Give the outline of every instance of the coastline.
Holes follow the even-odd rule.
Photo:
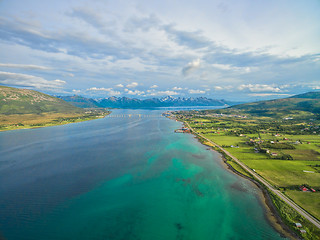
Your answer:
[[[227,161],[225,154],[215,149],[214,146],[207,145],[200,140],[201,136],[199,136],[192,130],[190,133],[202,144],[207,147],[211,150],[217,152],[221,155],[222,164],[221,165],[225,167],[225,169],[235,174],[248,180],[260,189],[260,203],[263,205],[264,209],[265,216],[268,221],[271,225],[281,236],[292,239],[301,239],[301,237],[296,233],[285,223],[281,217],[272,201],[271,197],[269,193],[266,189],[261,183],[250,177],[245,175],[237,170],[231,165]],[[185,122],[178,121],[183,124],[185,124]]]
[[[239,176],[244,178],[248,180],[255,185],[261,190],[260,201],[263,206],[264,206],[265,212],[265,216],[274,229],[282,235],[291,239],[300,239],[300,237],[294,232],[284,223],[272,202],[271,198],[268,192],[260,183],[253,179],[243,174],[232,167],[226,160],[222,154],[221,158],[227,170],[228,170]],[[214,151],[216,150],[212,149],[210,149]]]
[[[103,118],[110,114],[112,112],[106,112],[102,113],[93,115],[89,114],[82,115],[84,114],[76,115],[52,114],[36,116],[33,114],[25,114],[26,119],[22,120],[18,123],[11,123],[9,124],[4,122],[11,121],[6,119],[11,117],[10,115],[4,117],[0,115],[0,132],[10,131],[12,130],[33,129],[47,127],[57,126],[75,123],[89,121],[98,119]],[[23,121],[23,124],[19,123]],[[8,124],[6,125],[1,125],[2,124]]]

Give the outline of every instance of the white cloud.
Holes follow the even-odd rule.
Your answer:
[[[250,96],[257,97],[261,97],[276,96],[289,96],[292,94],[285,94],[269,93],[255,93],[251,94],[247,94]]]
[[[0,83],[8,85],[18,86],[25,87],[33,87],[39,89],[52,89],[50,90],[57,89],[61,89],[66,83],[65,81],[57,79],[52,81],[44,79],[44,78],[26,74],[15,73],[7,72],[0,72]]]
[[[0,67],[13,68],[23,69],[28,70],[50,70],[53,68],[42,66],[37,65],[21,64],[14,64],[4,63],[0,63]]]
[[[138,86],[139,84],[137,82],[133,82],[125,86],[128,88],[134,88]]]
[[[113,89],[111,88],[102,88],[92,87],[86,90],[89,91],[110,91]]]
[[[77,94],[81,93],[81,90],[72,89],[74,90],[71,91],[75,94]]]
[[[67,83],[66,82],[66,81],[58,79],[54,80],[54,82],[55,82],[62,85]]]
[[[92,92],[90,91],[99,92],[104,92],[108,95],[114,96],[122,94],[121,93],[121,92],[113,90],[113,88],[102,88],[92,87],[86,90],[87,91]]]
[[[110,90],[108,93],[108,95],[115,96],[117,95],[121,95],[121,92],[113,90]]]
[[[179,91],[183,89],[180,87],[173,87],[172,90]]]
[[[179,93],[174,91],[168,90],[166,91],[156,91],[152,92],[149,94],[147,95],[152,96],[166,96],[171,95],[169,96],[175,95],[179,95]]]
[[[253,69],[257,69],[256,68],[248,67],[239,67],[233,66],[229,64],[212,64],[213,67],[221,70],[230,71],[235,71],[243,73],[250,73]]]
[[[214,86],[214,88],[216,91],[229,90],[233,89],[233,86]]]
[[[132,95],[143,95],[146,93],[144,91],[134,90],[135,91],[129,90],[128,89],[127,94]]]
[[[232,69],[231,65],[227,64],[212,64],[213,67],[223,70],[228,70]]]
[[[76,76],[72,73],[64,73],[63,76],[75,77],[73,76]]]
[[[134,58],[116,60],[116,61],[113,62],[111,61],[108,62],[107,68],[111,70],[112,69],[124,70],[129,71],[141,72],[148,71],[152,71],[157,69],[157,67],[152,65],[151,64],[144,61],[139,57],[132,57]]]
[[[198,90],[189,89],[191,90],[187,91],[191,94],[202,94],[207,93],[205,91],[201,90],[198,89]]]
[[[182,70],[182,72],[184,76],[188,76],[192,71],[200,67],[200,59],[197,59],[193,61],[188,63],[187,66],[185,66]]]
[[[121,88],[125,87],[124,86],[123,84],[117,84],[116,87]]]
[[[152,89],[157,88],[158,88],[158,85],[152,85],[150,88]]]
[[[282,92],[282,90],[280,88],[273,85],[259,84],[243,84],[238,87],[238,90],[248,90],[252,92]]]

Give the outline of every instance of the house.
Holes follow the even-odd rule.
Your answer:
[[[278,156],[278,153],[271,153],[271,156]]]
[[[300,223],[295,223],[295,226],[298,227],[302,227],[302,224]]]
[[[308,188],[307,188],[304,186],[300,186],[300,190],[304,192],[308,192],[309,191]]]

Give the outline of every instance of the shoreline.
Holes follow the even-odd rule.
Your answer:
[[[294,232],[282,219],[271,199],[270,195],[263,185],[254,179],[250,177],[245,175],[238,171],[231,165],[227,161],[224,154],[214,149],[214,147],[207,145],[200,141],[200,136],[192,131],[190,133],[196,138],[198,142],[204,146],[209,147],[210,150],[219,153],[221,157],[222,165],[227,170],[235,174],[248,180],[253,184],[260,189],[260,198],[259,202],[263,205],[265,217],[270,224],[274,229],[276,231],[280,234],[280,236],[292,239],[301,239],[301,237]],[[178,121],[183,124],[185,124],[185,122]]]
[[[250,181],[250,182],[256,186],[260,189],[260,201],[263,206],[265,210],[265,216],[268,221],[272,226],[281,236],[288,237],[291,239],[300,239],[300,237],[294,232],[284,223],[272,202],[271,198],[269,194],[266,190],[260,183],[253,179],[243,174],[232,167],[226,160],[222,154],[218,152],[221,155],[221,159],[226,169],[235,174]],[[213,149],[210,150],[217,152]]]
[[[45,119],[41,121],[41,117],[36,124],[29,122],[27,122],[31,120],[26,120],[25,119],[26,123],[22,125],[16,124],[18,123],[11,124],[5,127],[1,128],[0,127],[0,132],[5,132],[14,130],[33,129],[48,127],[59,126],[70,124],[94,120],[103,118],[110,114],[112,112],[106,112],[106,114],[94,115],[77,115],[73,116],[71,115],[59,116],[55,116],[49,119]],[[34,115],[32,114],[26,114],[31,116],[27,116],[29,117]],[[63,120],[59,121],[59,118],[64,118]]]

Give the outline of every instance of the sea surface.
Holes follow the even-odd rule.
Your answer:
[[[260,198],[260,191],[252,183],[226,170],[222,163],[220,154],[209,150],[198,142],[191,134],[174,133],[175,129],[181,127],[181,123],[161,117],[162,110],[115,110],[110,116],[102,119],[60,126],[0,132],[0,239],[17,240],[31,239],[42,240],[76,239],[127,240],[193,240],[244,239],[248,240],[269,239],[282,239],[265,218],[265,210]]]

